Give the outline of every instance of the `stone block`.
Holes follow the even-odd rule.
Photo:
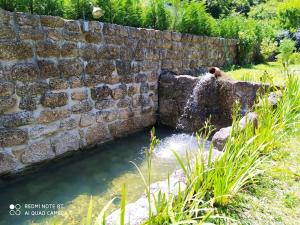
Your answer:
[[[30,143],[29,142],[28,147],[24,152],[21,157],[21,161],[26,164],[31,164],[40,162],[54,158],[55,154],[53,151],[49,140],[44,140]]]
[[[110,95],[111,97],[112,92],[111,88],[109,86],[105,85],[102,86],[94,88],[91,89],[91,96],[93,100],[102,100],[108,98]]]
[[[8,97],[14,94],[15,88],[13,83],[12,82],[4,81],[0,81],[0,97]]]
[[[140,92],[141,94],[146,93],[148,93],[149,89],[149,87],[148,83],[141,83],[140,88]]]
[[[108,129],[107,125],[103,123],[98,123],[90,127],[86,130],[85,137],[87,145],[94,145],[108,140],[112,138]]]
[[[12,128],[30,124],[33,122],[33,112],[23,111],[22,112],[18,112],[10,114],[1,115],[0,118],[0,125],[7,128]]]
[[[72,93],[71,95],[71,99],[74,100],[80,101],[85,100],[88,98],[88,91],[86,90],[82,90],[84,91],[77,91]]]
[[[132,103],[130,98],[123,98],[125,99],[120,99],[117,104],[117,107],[120,108],[127,108],[131,106],[131,102]]]
[[[12,66],[11,71],[10,79],[13,80],[25,82],[33,81],[37,79],[39,75],[39,69],[37,65],[33,63],[19,63]]]
[[[49,80],[49,86],[51,90],[60,90],[67,89],[69,86],[68,82],[67,81],[67,80],[59,78],[53,78]]]
[[[80,137],[78,131],[73,131],[71,132],[66,132],[58,135],[52,138],[51,139],[51,143],[54,149],[55,153],[56,156],[61,155],[67,152],[77,150],[80,148]]]
[[[73,76],[75,77],[70,77],[69,79],[69,83],[71,88],[79,88],[84,86],[84,82],[82,80],[80,76]]]
[[[27,43],[19,42],[8,41],[6,42],[1,42],[0,45],[0,60],[19,60],[31,58],[33,57],[33,53],[31,45]]]
[[[43,110],[38,117],[37,120],[38,123],[47,123],[59,120],[65,118],[69,117],[71,114],[69,110],[65,109],[50,109],[52,110],[45,109],[47,110]]]
[[[119,118],[118,117],[119,113],[118,110],[112,109],[114,110],[106,110],[98,111],[96,114],[96,121],[99,122],[110,122],[114,121]]]
[[[58,123],[53,123],[49,124],[40,124],[33,126],[29,128],[29,137],[32,139],[36,139],[44,136],[45,137],[51,136],[59,131],[60,127],[60,124]]]
[[[13,154],[4,152],[0,152],[0,174],[2,174],[14,172],[23,167],[23,166],[17,159]]]
[[[129,118],[134,116],[134,115],[133,111],[129,108],[122,108],[124,109],[119,109],[119,119],[122,120],[129,119]]]
[[[17,100],[15,96],[10,96],[8,97],[0,97],[0,112],[6,111],[13,108],[15,105],[16,107]]]
[[[81,29],[80,22],[76,20],[65,20],[64,22],[64,26],[65,30],[67,30],[73,32],[81,32]]]
[[[120,99],[125,98],[125,97],[127,94],[127,86],[124,84],[120,84],[118,87],[113,89],[112,92],[112,97],[115,99]]]
[[[3,39],[12,40],[16,38],[16,35],[13,29],[9,26],[1,26],[0,39]]]
[[[90,112],[89,113],[85,113],[81,115],[79,125],[82,127],[86,127],[96,123],[96,115],[94,113]]]
[[[35,40],[33,41],[43,40],[44,38],[44,33],[42,29],[38,28],[31,28],[26,26],[24,27],[20,27],[19,34],[20,40]]]
[[[55,16],[47,16],[44,15],[40,16],[40,21],[42,26],[50,27],[55,28],[60,28],[64,26],[64,22],[63,18]]]
[[[60,73],[58,69],[57,66],[53,61],[49,60],[38,60],[38,66],[40,70],[40,76],[45,79],[51,77],[57,77],[61,74]]]
[[[131,61],[117,60],[116,63],[116,67],[118,75],[123,76],[125,76],[131,74],[133,71],[133,69],[131,65]]]
[[[66,105],[68,101],[68,97],[67,93],[63,92],[56,93],[52,92],[48,92],[44,93],[41,99],[41,103],[43,106],[52,108],[59,107]]]
[[[72,117],[65,119],[60,122],[60,129],[64,131],[67,130],[72,130],[78,127],[79,123],[79,117]]]
[[[89,32],[85,34],[85,38],[86,42],[91,43],[100,44],[102,40],[102,38],[101,34],[92,32]]]
[[[79,49],[75,43],[70,43],[66,42],[68,43],[64,43],[61,48],[61,56],[64,57],[78,57],[79,55]]]
[[[115,105],[115,101],[111,99],[105,99],[97,101],[96,100],[95,107],[95,108],[100,110],[105,109],[113,108]]]
[[[129,86],[128,89],[128,96],[130,96],[130,97],[138,93],[139,91],[138,87],[134,85],[133,86]]]
[[[84,70],[84,66],[82,62],[78,59],[63,59],[59,61],[58,66],[60,71],[65,77],[76,76],[80,75],[83,71]]]
[[[98,58],[98,47],[97,45],[89,44],[84,46],[80,49],[80,51],[81,55],[84,60],[94,60]]]
[[[116,59],[120,58],[120,47],[115,45],[103,45],[105,46],[101,46],[98,51],[98,57],[101,59]]]
[[[115,69],[115,65],[110,61],[91,61],[87,63],[86,69],[86,73],[94,75],[102,76],[107,77],[111,77],[113,72]]]
[[[46,41],[38,41],[36,44],[36,52],[37,56],[42,57],[58,57],[60,56],[60,52],[59,45],[52,41],[48,40]]]
[[[46,33],[46,38],[49,40],[55,41],[59,41],[63,39],[61,30],[53,28],[48,28],[44,27],[44,30],[43,28],[45,35]]]
[[[142,73],[139,73],[135,78],[135,82],[138,83],[142,83],[147,81],[147,75]]]
[[[35,27],[39,25],[40,23],[40,19],[38,15],[34,15],[26,13],[21,12],[17,12],[16,15],[16,21],[19,26],[31,26]]]
[[[132,119],[131,117],[131,119],[120,121],[118,121],[108,124],[110,132],[113,137],[120,137],[125,136],[130,133],[133,132],[134,132],[134,123]]]
[[[24,144],[26,143],[28,139],[28,135],[26,131],[20,129],[0,128],[0,147],[7,147],[19,145]]]
[[[49,89],[49,86],[47,82],[45,81],[40,81],[36,82],[27,84],[17,84],[16,90],[16,94],[20,96],[35,96],[41,94],[45,92]]]
[[[71,107],[71,111],[74,113],[78,114],[79,113],[83,113],[91,111],[93,107],[93,103],[89,100],[82,100],[84,101],[80,101],[80,102],[75,104]]]

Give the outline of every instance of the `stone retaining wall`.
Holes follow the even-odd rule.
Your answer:
[[[235,62],[236,42],[232,40],[186,35],[177,33],[127,27],[93,21],[87,22],[88,29],[83,30],[83,21],[69,21],[58,17],[31,15],[23,13],[12,13],[0,9],[0,169],[0,174],[15,171],[32,164],[57,157],[67,152],[108,140],[121,136],[152,125],[156,122],[156,113],[158,105],[158,77],[162,70],[169,70],[180,73],[195,71],[204,66],[224,66],[226,57]],[[229,51],[224,53],[225,48]]]

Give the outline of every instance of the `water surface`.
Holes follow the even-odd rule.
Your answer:
[[[123,184],[126,184],[127,194],[127,203],[137,200],[144,193],[144,187],[141,179],[136,169],[130,161],[135,162],[141,169],[144,174],[147,170],[144,154],[145,148],[149,147],[150,135],[149,130],[137,133],[130,136],[107,143],[92,149],[79,151],[71,156],[52,162],[29,173],[23,174],[14,178],[0,179],[0,225],[12,224],[16,225],[31,224],[52,224],[56,219],[64,224],[80,224],[87,212],[89,201],[92,195],[93,201],[93,215],[95,219],[105,204],[111,199],[119,196]],[[161,141],[155,151],[155,155],[153,159],[152,182],[165,179],[179,166],[170,150],[173,149],[182,154],[189,149],[196,149],[197,143],[195,137],[187,134],[174,134],[174,131],[166,128],[158,128],[156,134]],[[21,215],[9,215],[9,208],[10,204],[20,204]],[[115,209],[120,204],[117,199],[109,210]],[[60,210],[56,209],[59,205],[64,207]],[[40,207],[51,207],[53,208],[47,209]],[[34,205],[24,205],[26,204],[36,204]],[[29,215],[25,215],[26,211]],[[60,215],[52,215],[58,213]]]

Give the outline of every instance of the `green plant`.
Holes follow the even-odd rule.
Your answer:
[[[272,55],[273,54],[276,52],[277,48],[277,46],[275,42],[269,38],[264,38],[261,43],[260,47],[261,53],[265,61],[267,61]]]
[[[202,2],[198,2],[193,0],[189,3],[184,4],[183,8],[182,17],[178,26],[178,31],[183,33],[187,33],[201,35],[206,35],[211,36],[215,32],[214,28],[215,28],[214,20],[210,15],[206,13],[204,4]]]
[[[293,30],[297,29],[300,25],[300,1],[296,0],[286,0],[281,3],[278,8],[278,15],[280,22],[283,27],[288,29]]]
[[[143,26],[149,28],[157,29],[162,30],[167,30],[169,26],[170,22],[170,17],[171,13],[166,9],[164,0],[150,0],[148,5],[144,8],[143,17]]]
[[[277,57],[280,62],[282,63],[283,67],[287,70],[290,63],[290,61],[294,51],[295,51],[295,42],[293,40],[287,39],[283,39],[285,40],[282,40],[278,49],[279,51],[279,53]]]

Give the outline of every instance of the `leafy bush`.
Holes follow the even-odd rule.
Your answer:
[[[277,49],[277,45],[276,42],[275,42],[269,38],[264,38],[262,42],[261,43],[260,47],[261,53],[265,61],[266,61],[275,53]]]
[[[300,1],[298,0],[288,0],[281,3],[278,8],[278,15],[281,25],[285,28],[293,30],[298,29],[296,28],[300,27]]]
[[[150,28],[162,30],[167,30],[169,26],[170,22],[170,12],[166,9],[164,0],[150,0],[150,5],[145,6],[144,15],[143,19],[144,17],[143,25],[148,28]]]
[[[206,13],[204,4],[202,2],[190,1],[192,2],[186,4],[183,8],[182,17],[180,22],[178,31],[183,33],[187,33],[201,35],[207,35],[209,36],[215,33],[214,26],[215,21],[214,20],[208,13]]]
[[[286,69],[287,69],[290,63],[290,61],[294,51],[295,51],[295,42],[290,39],[284,39],[280,44],[279,49],[278,47],[279,53],[278,58],[284,67]]]

